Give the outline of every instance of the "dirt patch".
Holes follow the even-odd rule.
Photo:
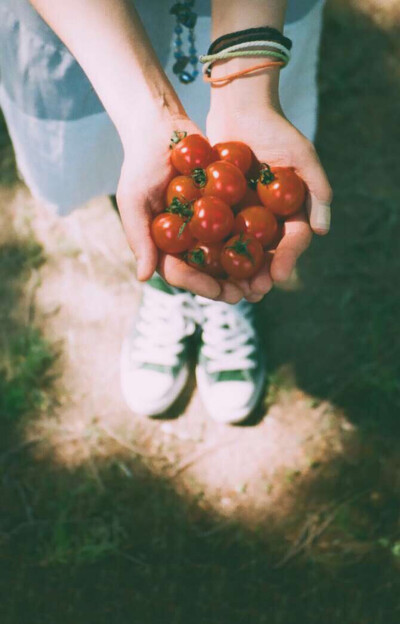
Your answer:
[[[177,488],[188,493],[202,493],[203,505],[225,516],[234,516],[252,525],[266,518],[286,516],[291,505],[293,486],[301,479],[312,478],[314,466],[343,453],[343,426],[350,428],[350,424],[326,402],[313,404],[313,398],[298,390],[289,370],[282,372],[286,388],[277,390],[272,406],[267,401],[261,406],[258,425],[243,427],[231,427],[213,423],[206,414],[195,387],[189,388],[182,405],[178,405],[169,421],[139,419],[127,409],[121,396],[119,381],[119,354],[121,342],[131,323],[140,295],[140,287],[134,278],[134,264],[118,218],[107,198],[97,200],[61,220],[31,198],[25,189],[19,187],[7,201],[16,228],[30,228],[43,246],[48,261],[40,270],[34,296],[36,319],[48,339],[59,347],[60,354],[57,367],[59,374],[58,388],[59,404],[56,415],[33,424],[27,436],[45,436],[58,462],[66,467],[77,466],[91,458],[112,456],[116,449],[135,452],[144,457],[155,473],[171,478]]]

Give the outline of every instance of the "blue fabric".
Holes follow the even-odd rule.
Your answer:
[[[75,120],[105,111],[103,107],[81,67],[52,30],[39,15],[27,0],[0,0],[0,41],[2,53],[0,60],[1,80],[8,95],[22,111],[39,119],[60,120]],[[172,18],[168,13],[173,0],[136,0],[135,3],[147,28],[151,27],[153,44],[162,64],[165,64],[172,37],[166,33],[166,28],[172,24]],[[319,0],[289,0],[287,14],[287,24],[305,16]],[[210,0],[196,0],[196,10],[199,15],[210,15]],[[154,19],[155,13],[159,19]]]

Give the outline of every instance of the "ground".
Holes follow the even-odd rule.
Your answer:
[[[396,337],[400,299],[395,287],[400,266],[396,246],[400,232],[397,147],[399,131],[394,103],[400,84],[395,25],[399,12],[395,2],[331,1],[326,10],[320,75],[321,109],[317,146],[335,190],[333,229],[328,238],[315,240],[292,281],[257,305],[260,329],[268,356],[269,380],[263,404],[247,427],[218,426],[208,419],[194,386],[189,388],[179,404],[161,421],[138,420],[125,407],[119,390],[118,359],[121,340],[130,325],[140,291],[118,218],[107,197],[97,200],[64,220],[54,217],[19,183],[14,183],[15,172],[5,132],[1,133],[0,246],[0,402],[1,425],[0,610],[3,624],[92,623],[241,623],[251,618],[254,622],[293,623],[391,624],[399,621],[399,569],[400,557],[398,436],[400,407],[399,347]]]

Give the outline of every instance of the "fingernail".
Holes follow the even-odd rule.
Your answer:
[[[329,231],[331,222],[331,208],[329,204],[323,202],[319,202],[311,216],[311,226],[314,231],[319,231],[323,233],[327,233]]]

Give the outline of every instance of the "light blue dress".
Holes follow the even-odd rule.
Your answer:
[[[56,208],[60,214],[65,214],[95,196],[115,193],[118,181],[123,157],[121,143],[114,127],[87,78],[77,62],[55,34],[40,17],[27,0],[0,0],[0,39],[1,45],[0,68],[0,102],[14,146],[19,169],[33,194]],[[293,0],[289,2],[285,32],[293,41],[292,59],[288,67],[282,71],[280,93],[284,110],[289,119],[310,139],[314,138],[317,115],[317,91],[316,80],[319,42],[321,29],[323,0]],[[194,121],[204,129],[209,102],[209,88],[200,77],[191,85],[182,85],[172,71],[174,59],[171,42],[175,21],[168,11],[174,2],[165,0],[135,0],[135,4],[161,61],[186,110]],[[210,0],[196,0],[196,10],[199,16],[196,31],[197,48],[201,54],[210,44]]]

